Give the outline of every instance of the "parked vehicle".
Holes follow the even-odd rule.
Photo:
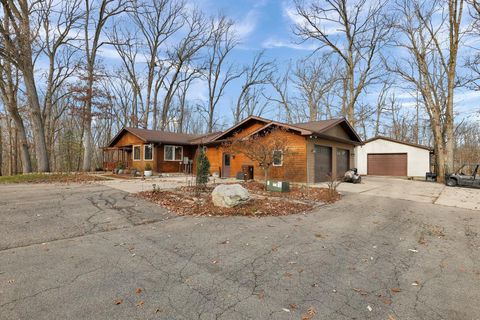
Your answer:
[[[480,164],[465,164],[459,169],[454,173],[447,173],[445,176],[445,182],[447,186],[457,186],[480,187]]]
[[[358,173],[358,172],[357,168],[352,168],[345,173],[343,180],[345,182],[350,182],[355,184],[361,182],[361,177]]]

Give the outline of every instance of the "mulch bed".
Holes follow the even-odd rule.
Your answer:
[[[198,194],[193,187],[182,187],[172,190],[145,191],[137,194],[140,197],[147,200],[167,208],[171,212],[181,215],[208,216],[281,216],[295,214],[305,213],[320,205],[338,200],[340,195],[337,193],[333,200],[329,198],[327,189],[314,189],[304,190],[300,188],[294,187],[291,192],[287,193],[268,192],[262,189],[264,185],[250,182],[242,185],[248,189],[252,197],[249,201],[233,208],[226,208],[214,206],[211,199],[211,192],[215,186],[209,186]]]
[[[326,203],[332,203],[340,199],[340,195],[337,191],[332,198],[327,188],[306,188],[305,186],[291,185],[290,188],[290,192],[281,193],[279,192],[266,191],[263,183],[253,182],[240,183],[251,192],[257,194],[263,195],[271,197],[279,197],[298,200],[305,200],[318,201]]]

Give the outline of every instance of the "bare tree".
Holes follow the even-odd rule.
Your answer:
[[[242,72],[236,69],[233,63],[227,65],[226,60],[228,56],[238,43],[233,30],[234,22],[225,16],[221,16],[212,20],[212,35],[210,44],[208,48],[208,56],[207,56],[205,77],[208,85],[208,105],[206,109],[208,125],[207,126],[209,133],[213,132],[215,111],[217,105],[220,99],[223,95],[226,87],[230,82],[240,77]]]
[[[1,19],[0,28],[0,35],[2,39],[0,46],[0,56],[20,70],[23,76],[23,81],[28,99],[28,106],[30,114],[35,143],[35,153],[37,160],[37,168],[39,172],[49,172],[49,166],[48,153],[45,138],[44,126],[35,77],[34,69],[32,43],[36,35],[30,23],[30,18],[35,5],[30,5],[27,0],[19,0],[15,1],[7,0],[1,0],[4,15]]]
[[[129,4],[130,0],[85,0],[85,7],[84,35],[85,39],[84,47],[86,58],[86,85],[87,95],[85,101],[85,116],[84,127],[85,131],[83,145],[84,143],[83,165],[82,167],[85,172],[91,170],[93,153],[92,124],[92,92],[96,75],[97,52],[106,42],[102,41],[103,30],[107,22],[113,17],[125,12]]]
[[[305,4],[302,0],[295,0],[297,15],[301,18],[301,22],[295,26],[295,34],[305,41],[318,41],[319,45],[318,50],[327,48],[343,61],[345,74],[343,78],[344,91],[342,97],[342,109],[348,120],[354,125],[356,121],[355,113],[355,105],[360,95],[368,85],[374,81],[379,75],[379,65],[375,62],[380,50],[386,42],[390,33],[390,23],[385,14],[386,1],[371,2],[364,0],[359,0],[350,2],[346,0],[329,0],[309,2]]]
[[[132,126],[137,127],[141,121],[143,128],[148,128],[148,107],[144,106],[143,94],[142,92],[143,86],[140,72],[137,69],[138,61],[138,57],[140,53],[140,45],[134,34],[127,28],[120,30],[120,28],[114,25],[108,35],[109,41],[116,50],[121,59],[125,73],[128,77],[128,82],[132,89],[133,94],[132,105]],[[144,121],[139,117],[140,111],[143,113]],[[125,21],[122,25],[126,25]]]
[[[139,0],[135,0],[135,9],[130,16],[140,32],[135,37],[141,36],[143,41],[142,46],[146,46],[147,50],[145,50],[144,56],[147,64],[146,91],[145,107],[143,119],[143,125],[146,129],[149,123],[150,115],[153,107],[154,111],[153,129],[157,128],[157,104],[159,90],[154,90],[158,87],[154,84],[162,79],[155,79],[166,75],[159,70],[157,70],[162,68],[160,61],[165,58],[162,55],[162,45],[176,33],[182,27],[182,14],[184,14],[184,7],[185,5],[183,1],[169,0],[145,1]]]
[[[284,73],[276,77],[272,77],[269,81],[274,90],[278,97],[269,96],[269,100],[276,103],[280,106],[285,110],[287,123],[293,123],[293,112],[290,98],[289,94],[291,65],[289,64]]]
[[[332,63],[331,56],[327,54],[318,59],[314,58],[299,61],[294,72],[294,81],[299,92],[302,103],[307,105],[308,109],[308,121],[318,121],[321,114],[321,103],[326,93],[330,91],[339,79],[338,76],[338,65]]]
[[[78,63],[75,56],[78,51],[76,44],[78,37],[79,20],[83,18],[83,13],[80,8],[81,0],[65,1],[59,1],[49,0],[40,2],[39,12],[43,37],[39,37],[38,43],[42,53],[48,61],[48,68],[45,73],[46,83],[46,87],[43,96],[43,105],[42,116],[45,127],[45,133],[50,161],[52,162],[54,142],[53,144],[56,122],[62,114],[53,114],[54,107],[58,101],[63,96],[59,92],[67,81],[73,74],[76,71]]]
[[[166,90],[163,102],[160,130],[165,130],[168,125],[168,117],[171,105],[179,85],[181,72],[185,72],[185,68],[196,71],[196,68],[191,68],[189,65],[193,63],[199,51],[207,45],[212,37],[209,31],[209,25],[203,14],[199,10],[194,10],[187,15],[184,19],[186,26],[186,34],[178,44],[171,49],[167,51],[169,61],[167,62],[169,66],[166,72],[170,75],[163,83]],[[188,78],[184,78],[184,82]]]
[[[0,62],[0,96],[4,106],[13,120],[17,131],[18,131],[19,137],[20,152],[22,165],[22,172],[27,173],[32,172],[32,167],[27,135],[23,120],[19,110],[17,96],[19,88],[19,71],[13,68],[10,62],[4,60]]]
[[[272,61],[265,61],[264,56],[264,50],[255,55],[250,66],[246,67],[244,71],[244,79],[234,112],[234,120],[236,124],[241,121],[241,117],[244,113],[247,104],[243,103],[245,98],[251,87],[260,85],[264,85],[270,83],[274,73],[275,69],[274,65]]]
[[[464,0],[447,0],[448,10],[444,17],[443,5],[444,1],[436,1],[425,3],[418,0],[402,0],[397,3],[398,13],[402,18],[397,24],[396,29],[403,35],[396,40],[396,46],[404,49],[410,55],[405,59],[399,59],[388,68],[394,72],[420,92],[427,112],[429,116],[434,140],[436,164],[436,169],[439,181],[443,181],[445,171],[453,171],[454,137],[454,121],[453,104],[454,90],[456,86],[456,71],[459,43],[461,35],[460,29]],[[442,32],[446,32],[448,36],[445,41],[441,36]],[[439,19],[438,14],[443,16]]]

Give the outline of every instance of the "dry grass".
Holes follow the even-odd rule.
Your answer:
[[[99,176],[90,175],[83,173],[34,173],[30,174],[26,174],[10,176],[0,176],[0,184],[7,184],[30,183],[88,183],[96,181],[101,181],[106,179]]]

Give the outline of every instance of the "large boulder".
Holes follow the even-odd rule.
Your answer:
[[[225,184],[216,186],[212,193],[212,200],[215,206],[231,208],[243,203],[244,203],[250,199],[250,195],[247,189],[246,189],[239,184]]]

